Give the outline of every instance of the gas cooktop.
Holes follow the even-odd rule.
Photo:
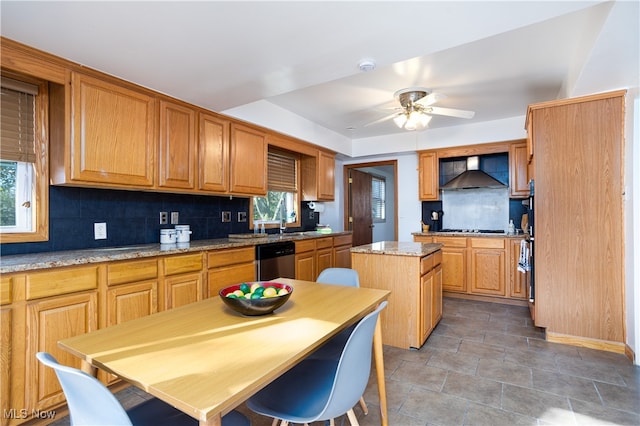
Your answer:
[[[461,233],[481,233],[500,234],[504,234],[506,230],[484,229],[450,229],[446,228],[439,231],[440,232]]]

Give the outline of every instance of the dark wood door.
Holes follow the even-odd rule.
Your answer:
[[[372,228],[373,230],[371,190],[372,180],[371,175],[357,170],[350,170],[351,183],[350,192],[352,225],[353,237],[353,247],[372,243]]]

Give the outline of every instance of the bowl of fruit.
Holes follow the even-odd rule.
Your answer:
[[[246,282],[234,285],[224,288],[219,291],[219,295],[226,305],[238,313],[249,316],[267,315],[271,313],[286,303],[293,291],[293,287],[289,285],[268,281],[259,281],[255,282]]]

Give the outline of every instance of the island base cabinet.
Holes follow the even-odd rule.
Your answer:
[[[434,290],[434,276],[433,271],[421,276],[420,293],[421,305],[422,309],[419,310],[420,322],[420,326],[418,330],[418,339],[424,343],[434,327],[432,323],[433,315],[433,306],[432,301]]]
[[[358,271],[361,286],[391,291],[388,307],[381,314],[383,344],[406,349],[411,348],[420,348],[424,343],[440,319],[442,310],[442,275],[441,270],[442,254],[439,250],[427,256],[400,256],[352,252],[352,268]]]

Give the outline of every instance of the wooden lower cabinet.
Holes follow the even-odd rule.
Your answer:
[[[336,267],[347,268],[351,268],[351,259],[352,235],[349,234],[333,237],[333,266]]]
[[[506,262],[506,255],[505,240],[501,238],[470,238],[470,278],[471,287],[470,292],[476,294],[483,294],[497,296],[505,296],[506,287],[505,286],[507,270],[505,266]]]
[[[201,272],[184,274],[169,277],[164,279],[164,293],[165,309],[170,309],[186,305],[198,301],[202,299],[202,291],[203,281]]]
[[[451,237],[434,237],[433,242],[443,244],[442,251],[443,279],[443,291],[466,292],[468,288],[467,281],[467,266],[468,262],[467,255],[467,238]]]
[[[129,320],[152,314],[158,311],[158,266],[156,257],[151,259],[117,262],[107,264],[106,317],[100,326],[109,326],[119,324]]]
[[[256,278],[255,255],[255,248],[252,246],[245,248],[229,249],[212,251],[208,253],[208,280],[207,297],[216,297],[220,289],[233,284],[245,281],[254,281]]]
[[[316,240],[316,252],[315,256],[316,266],[316,271],[314,281],[320,273],[325,269],[332,267],[334,265],[333,256],[333,237],[328,237],[326,238],[321,238]]]
[[[130,320],[150,315],[158,311],[157,297],[158,295],[158,283],[156,279],[151,281],[139,282],[119,285],[107,290],[107,326],[110,326],[123,323]]]
[[[443,271],[442,264],[434,265],[433,274],[434,278],[433,279],[432,296],[431,300],[432,304],[431,316],[432,314],[432,328],[436,328],[435,327],[442,317],[443,311],[443,303],[442,299],[443,295]]]
[[[295,242],[295,275],[296,279],[310,281],[315,281],[318,274],[316,271],[316,245],[315,240],[302,240]]]
[[[427,338],[433,329],[434,325],[432,325],[433,309],[432,299],[434,290],[434,275],[432,270],[420,277],[420,303],[421,309],[419,310],[420,324],[418,331],[419,341],[424,342]]]
[[[98,303],[97,290],[78,294],[72,294],[32,301],[26,304],[26,317],[27,341],[24,365],[25,405],[20,408],[27,408],[30,415],[33,410],[48,410],[66,401],[54,371],[41,365],[34,356],[38,352],[45,351],[50,353],[62,364],[80,368],[80,359],[58,348],[57,341],[92,331],[97,329],[97,319]]]
[[[495,297],[522,301],[526,300],[526,276],[517,270],[519,258],[521,238],[515,237],[506,238],[492,237],[467,237],[414,235],[414,242],[433,242],[445,244],[442,248],[442,282],[443,290],[451,295],[459,294],[464,295]]]
[[[165,309],[170,309],[198,301],[203,299],[204,284],[203,275],[204,262],[202,253],[172,256],[165,257],[161,261],[163,281],[162,302],[159,304]]]
[[[406,349],[421,347],[437,324],[442,315],[442,252],[438,251],[427,256],[400,256],[370,253],[352,252],[352,266],[359,274],[361,286],[371,288],[390,290],[389,305],[382,313],[382,332],[384,344]]]
[[[509,280],[508,297],[515,299],[520,299],[524,300],[527,299],[527,288],[526,275],[518,270],[518,266],[520,255],[520,248],[522,239],[518,238],[519,239],[509,239],[509,257],[508,265],[509,273]]]
[[[351,268],[351,260],[352,234],[345,234],[332,237],[325,237],[296,241],[295,260],[295,273],[296,279],[311,281],[315,281],[320,273],[325,269],[333,267]]]

